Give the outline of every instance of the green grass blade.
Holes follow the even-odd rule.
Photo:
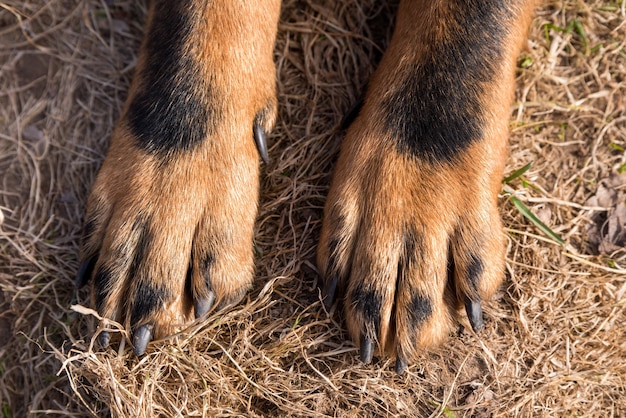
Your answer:
[[[513,203],[518,210],[538,228],[556,242],[561,245],[564,245],[564,240],[561,238],[553,231],[534,215],[530,209],[516,197],[511,195],[510,198]]]
[[[579,37],[581,41],[583,48],[583,52],[586,56],[587,55],[589,54],[589,48],[588,39],[584,28],[582,24],[578,19],[574,19],[573,22],[573,27],[574,31]]]
[[[502,180],[502,183],[507,184],[515,179],[519,177],[529,170],[532,166],[532,162],[530,162],[521,168],[515,171],[510,175],[506,177]]]

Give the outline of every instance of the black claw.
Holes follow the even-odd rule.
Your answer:
[[[335,298],[338,281],[338,278],[335,274],[331,280],[327,287],[326,286],[324,301],[324,305],[327,310],[330,310],[333,304]]]
[[[110,337],[111,339],[109,332],[105,331],[103,331],[99,334],[98,338],[99,344],[104,348],[108,347],[108,346],[110,342]]]
[[[209,291],[208,296],[205,298],[199,299],[194,302],[194,307],[195,319],[199,318],[203,316],[213,307],[216,297],[214,291]]]
[[[146,350],[148,344],[152,338],[152,334],[153,326],[147,324],[138,328],[133,337],[134,352],[136,356],[140,356],[144,354]]]
[[[82,262],[80,266],[76,277],[75,284],[77,288],[81,288],[89,282],[91,276],[97,260],[96,256],[91,256],[93,257],[89,257]]]
[[[395,370],[398,375],[402,375],[406,370],[408,367],[408,363],[405,357],[401,354],[397,354],[397,356],[395,366]]]
[[[473,301],[467,297],[465,301],[465,306],[468,318],[473,330],[478,333],[484,326],[483,318],[483,314],[480,301]]]
[[[360,356],[363,363],[367,364],[371,363],[373,356],[373,341],[365,335],[362,334],[360,344]]]
[[[264,128],[260,124],[259,120],[255,120],[253,127],[253,133],[256,145],[259,153],[263,161],[266,165],[269,163],[269,159],[268,155],[266,134]]]

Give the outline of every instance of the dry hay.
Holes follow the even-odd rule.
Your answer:
[[[77,267],[77,239],[88,190],[104,153],[130,79],[146,7],[129,0],[10,0],[0,2],[0,304],[0,409],[5,417],[49,414],[67,416],[380,416],[626,416],[625,253],[623,247],[624,168],[626,141],[626,37],[625,2],[561,0],[544,3],[533,25],[528,51],[520,60],[517,99],[512,111],[511,172],[532,161],[532,169],[508,188],[567,242],[559,247],[522,216],[503,192],[500,205],[509,237],[508,274],[501,291],[486,308],[487,327],[478,337],[465,329],[438,351],[424,354],[405,376],[396,376],[388,359],[362,366],[337,314],[330,317],[319,304],[314,257],[322,207],[341,136],[341,120],[358,98],[389,36],[394,7],[372,0],[286,0],[275,54],[279,72],[280,118],[271,139],[271,163],[263,169],[262,198],[255,245],[258,253],[256,285],[243,305],[190,328],[185,335],[151,345],[148,355],[136,360],[124,344],[102,352],[93,345],[94,323],[90,315],[69,306],[87,304],[87,291],[76,292],[72,283]]]

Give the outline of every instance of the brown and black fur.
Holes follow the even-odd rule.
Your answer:
[[[169,335],[180,325],[205,313],[213,306],[224,306],[239,302],[251,284],[253,271],[252,237],[257,207],[259,180],[259,156],[253,138],[254,123],[271,130],[275,118],[275,69],[272,58],[280,5],[279,1],[249,2],[238,1],[158,0],[151,4],[146,34],[133,83],[121,117],[115,129],[108,154],[101,168],[89,198],[82,255],[84,261],[79,279],[86,282],[93,269],[92,302],[102,316],[120,321],[135,335],[135,351],[141,355],[149,339]],[[109,342],[106,332],[101,340]]]
[[[438,344],[447,336],[462,306],[476,332],[483,327],[481,303],[495,292],[503,277],[505,243],[496,203],[506,155],[509,108],[512,97],[515,63],[533,12],[534,0],[404,0],[400,3],[394,37],[369,85],[363,107],[346,134],[328,197],[317,260],[324,280],[327,306],[340,296],[350,334],[360,346],[362,360],[370,362],[375,350],[397,357],[396,370],[403,371],[418,351]],[[106,158],[89,198],[79,282],[91,278],[93,303],[102,316],[123,322],[134,335],[135,352],[142,355],[149,340],[171,334],[178,326],[213,309],[238,302],[251,284],[253,271],[252,234],[258,195],[259,158],[252,135],[271,129],[276,114],[275,71],[272,56],[280,5],[278,1],[190,0],[175,2],[153,1],[136,75]]]
[[[449,333],[459,306],[465,306],[472,327],[478,331],[483,325],[481,302],[495,292],[503,276],[505,242],[496,204],[506,156],[509,108],[513,91],[515,61],[522,45],[532,12],[532,2],[519,0],[499,1],[406,0],[400,3],[394,36],[370,84],[363,108],[344,139],[325,209],[325,218],[318,253],[318,264],[325,279],[329,304],[338,291],[344,296],[344,309],[350,335],[360,344],[362,360],[370,362],[375,347],[397,357],[396,369],[402,371],[418,350],[439,344]]]

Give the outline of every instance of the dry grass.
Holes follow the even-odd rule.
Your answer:
[[[141,34],[145,8],[130,0],[0,0],[0,365],[0,409],[6,418],[48,414],[66,416],[398,416],[626,416],[626,253],[620,243],[613,253],[598,253],[587,237],[590,223],[610,220],[614,211],[588,202],[606,178],[619,175],[612,185],[623,192],[626,139],[626,4],[589,0],[548,1],[541,8],[532,30],[530,48],[521,62],[516,105],[512,111],[511,171],[533,161],[531,170],[510,185],[517,197],[567,241],[563,247],[550,241],[502,196],[501,209],[509,234],[508,275],[502,290],[486,308],[487,328],[478,336],[466,331],[455,336],[437,352],[427,353],[400,378],[386,359],[363,367],[337,316],[328,316],[319,303],[313,259],[324,199],[341,135],[341,119],[360,95],[389,35],[393,7],[382,7],[375,0],[285,0],[276,52],[279,74],[281,115],[271,141],[271,164],[264,168],[262,201],[257,232],[257,283],[244,305],[189,329],[188,334],[152,345],[148,355],[137,361],[125,346],[103,352],[93,348],[94,322],[89,315],[69,309],[71,305],[88,303],[85,291],[76,292],[72,283],[77,267],[77,239],[88,190],[101,160],[127,88]],[[565,31],[570,22],[577,22],[584,31]]]

